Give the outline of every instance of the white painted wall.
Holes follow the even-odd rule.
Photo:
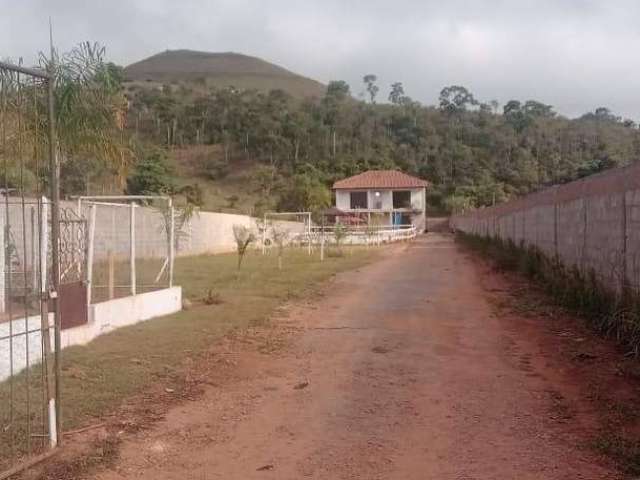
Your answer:
[[[335,190],[336,200],[336,208],[345,211],[350,209],[350,192],[345,190]]]
[[[392,190],[368,190],[368,201],[369,209],[389,210],[393,209],[393,203]],[[377,192],[381,193],[379,197],[374,194]],[[381,208],[378,208],[377,203],[381,204]]]
[[[417,209],[424,209],[425,204],[424,197],[425,189],[415,189],[411,191],[411,202],[412,208]]]
[[[74,345],[84,345],[101,335],[122,327],[131,325],[157,317],[171,314],[180,311],[182,307],[182,291],[180,286],[164,289],[116,299],[91,305],[89,312],[89,322],[85,325],[68,329],[62,331],[62,344],[63,348]]]
[[[61,334],[61,343],[63,348],[75,345],[85,345],[99,336],[119,328],[180,311],[182,306],[182,294],[181,287],[174,287],[155,291],[94,304],[89,307],[89,322],[85,325],[63,330]],[[13,350],[13,375],[17,374],[27,366],[27,351],[29,358],[29,365],[39,364],[41,360],[41,349],[40,316],[32,316],[25,322],[24,318],[14,320],[10,322],[0,323],[0,337],[8,336],[10,331],[14,335],[22,333],[28,325],[29,334],[13,338],[12,346]],[[7,379],[11,373],[10,364],[10,339],[0,340],[0,381]],[[51,345],[54,346],[53,330],[51,330]],[[53,324],[53,315],[49,314],[49,324]]]

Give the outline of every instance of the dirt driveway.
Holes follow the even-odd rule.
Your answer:
[[[554,368],[551,357],[540,356],[537,342],[496,315],[477,265],[445,235],[429,234],[381,261],[357,271],[339,275],[321,300],[289,310],[269,333],[255,334],[261,338],[230,341],[218,349],[217,356],[224,364],[199,397],[174,408],[152,428],[125,439],[116,465],[94,477],[103,480],[128,479],[350,479],[447,480],[608,479],[621,478],[583,445],[584,430],[590,428],[588,412],[575,411],[570,422],[564,421],[558,399],[570,394],[571,381]]]

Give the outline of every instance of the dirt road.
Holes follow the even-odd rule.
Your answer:
[[[571,422],[564,421],[559,403],[572,383],[557,371],[532,339],[496,315],[477,265],[445,235],[431,234],[379,262],[355,272],[340,275],[331,285],[326,296],[313,304],[294,308],[276,322],[279,327],[255,340],[231,341],[219,348],[216,357],[225,365],[199,398],[171,409],[164,420],[124,441],[116,466],[96,476],[102,480],[129,479],[355,479],[442,480],[621,479],[583,444],[583,429],[589,428],[589,416],[574,411]]]

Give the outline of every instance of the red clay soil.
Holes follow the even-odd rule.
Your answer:
[[[593,382],[617,382],[614,387],[631,396],[635,391],[615,375],[613,362],[595,369],[599,356],[618,355],[607,343],[585,338],[576,321],[518,315],[509,305],[516,287],[462,250],[445,234],[430,234],[367,267],[337,276],[322,299],[286,309],[271,327],[228,341],[214,349],[203,393],[174,407],[147,429],[123,436],[118,460],[91,478],[103,480],[138,479],[276,479],[521,480],[534,479],[597,480],[626,478],[589,446],[601,427],[599,404],[594,401]]]

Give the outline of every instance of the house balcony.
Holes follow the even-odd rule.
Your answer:
[[[371,213],[384,214],[401,213],[418,214],[422,213],[425,209],[415,206],[410,207],[402,208],[360,208],[352,209],[346,208],[340,209],[347,213],[357,214],[360,213]]]

